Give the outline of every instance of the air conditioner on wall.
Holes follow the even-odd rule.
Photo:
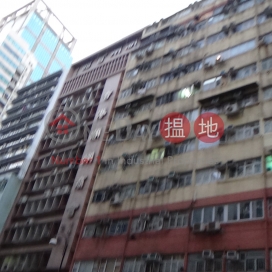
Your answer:
[[[204,232],[206,227],[207,226],[203,223],[195,223],[193,226],[193,232],[195,233]]]
[[[206,230],[209,232],[215,232],[220,230],[221,229],[220,222],[209,222],[206,226]]]
[[[110,205],[115,206],[121,205],[123,201],[123,199],[121,199],[120,194],[121,193],[116,193],[111,197],[110,201]]]
[[[229,260],[234,260],[232,261],[239,260],[239,253],[236,251],[227,251],[226,255],[226,259]]]
[[[228,116],[232,116],[236,115],[240,112],[240,108],[238,104],[239,103],[232,103],[234,104],[227,105],[225,108],[225,114]]]
[[[162,260],[161,255],[157,253],[149,253],[147,254],[142,254],[141,259],[145,261],[146,262],[161,262]]]
[[[207,259],[214,259],[214,254],[212,250],[203,250],[202,253],[202,258]]]

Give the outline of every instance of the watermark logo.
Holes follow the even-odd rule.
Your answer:
[[[84,140],[86,140],[89,131],[87,126],[84,126],[80,122],[79,117],[79,116],[74,110],[70,109],[64,109],[63,112],[52,121],[50,123],[50,119],[52,115],[52,111],[48,113],[45,119],[45,131],[47,136],[57,143],[59,142],[63,143],[67,143],[77,138],[80,132],[80,130],[82,126],[83,126],[83,131]]]
[[[190,131],[190,123],[186,116],[182,114],[178,113],[171,113],[162,118],[162,119],[160,123],[160,131],[161,135],[167,142],[174,143],[180,143],[186,139],[189,135]]]
[[[68,118],[68,117],[63,114],[62,113],[59,117],[52,121],[49,125],[50,127],[54,127],[57,128],[57,133],[58,135],[63,134],[68,134],[68,129],[72,127],[77,125]],[[62,121],[65,124],[58,124]]]
[[[194,131],[197,138],[201,141],[207,143],[213,143],[218,141],[223,136],[224,132],[224,123],[220,116],[216,114],[210,112],[206,112],[208,113],[201,114],[196,120],[194,124]]]

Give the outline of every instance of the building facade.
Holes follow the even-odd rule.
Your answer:
[[[46,131],[43,135],[35,154],[23,180],[20,190],[1,237],[0,260],[0,271],[68,271],[86,210],[101,155],[111,119],[113,110],[119,91],[130,52],[139,45],[139,41],[142,32],[137,32],[83,60],[73,65],[70,70],[57,102],[46,124]]]
[[[72,61],[71,53],[76,42],[75,38],[72,35],[51,10],[42,0],[37,0],[31,2],[23,7],[4,17],[0,22],[0,44],[1,42],[0,53],[1,64],[0,71],[0,92],[3,93],[0,103],[2,105],[0,119],[4,115],[10,103],[16,96],[16,91],[23,86],[30,84],[60,70],[68,70]],[[31,60],[31,65],[28,64]],[[20,81],[17,85],[18,79]]]
[[[28,45],[16,32],[10,32],[0,45],[0,59],[1,63],[0,72],[0,121],[5,116],[6,110],[11,103],[11,101],[15,98],[16,90],[22,88],[27,82],[29,77],[37,63],[33,53],[29,50]]]
[[[12,107],[7,111],[8,116],[2,123],[2,127],[0,131],[0,174],[1,186],[0,211],[1,215],[0,228],[0,233],[3,227],[19,189],[23,178],[29,166],[45,128],[44,124],[48,115],[52,110],[58,96],[63,85],[66,74],[60,71],[37,82],[19,90],[17,98],[13,100]],[[7,200],[9,204],[4,204]]]
[[[246,1],[217,1],[207,0],[192,4],[187,8],[145,29],[141,39],[141,45],[132,53],[122,85],[109,130],[109,134],[91,196],[70,271],[77,272],[105,271],[110,272],[199,272],[272,271],[271,217],[272,189],[271,169],[272,95],[271,81],[272,56],[271,1],[250,0]],[[191,128],[188,138],[179,144],[172,144],[164,140],[159,131],[160,119],[172,112],[182,113],[189,120]],[[199,115],[208,112],[217,114],[224,121],[224,135],[214,143],[206,143],[197,138],[194,132],[194,124]]]

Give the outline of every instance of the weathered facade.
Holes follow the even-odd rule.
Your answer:
[[[130,51],[139,46],[140,32],[127,37],[91,56],[73,65],[69,72],[62,90],[56,103],[45,123],[46,130],[38,147],[34,158],[25,177],[17,199],[1,237],[0,262],[0,271],[65,271],[69,268],[92,188],[93,181],[97,170],[98,164],[97,160],[101,154],[107,134],[113,110],[123,77]]]
[[[109,129],[109,136],[102,157],[100,168],[96,178],[73,262],[73,272],[94,271],[152,272],[257,271],[268,271],[272,268],[271,217],[272,181],[271,176],[272,120],[271,103],[272,93],[270,72],[272,67],[271,1],[207,1],[192,4],[186,9],[145,29],[142,36],[141,45],[131,56],[115,109],[114,116]],[[191,131],[187,140],[180,144],[172,145],[162,139],[158,130],[160,119],[170,112],[181,112],[191,121]],[[223,138],[212,144],[205,144],[197,139],[193,129],[196,118],[203,112],[214,112],[224,120],[225,128]],[[146,129],[146,125],[152,128],[151,133]]]

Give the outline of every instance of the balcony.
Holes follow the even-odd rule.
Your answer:
[[[27,194],[34,195],[42,193],[45,190],[52,189],[59,186],[70,185],[72,185],[74,181],[76,175],[76,171],[73,169],[67,168],[62,170],[58,170],[53,174],[47,175],[43,175],[43,176],[38,174],[33,176],[33,180],[32,180],[26,184],[25,185],[25,191]]]
[[[56,236],[61,222],[55,222],[39,223],[34,220],[30,218],[27,221],[14,223],[12,228],[5,231],[5,238],[3,242],[3,247],[18,246],[26,245],[43,244],[48,244],[51,238]]]

